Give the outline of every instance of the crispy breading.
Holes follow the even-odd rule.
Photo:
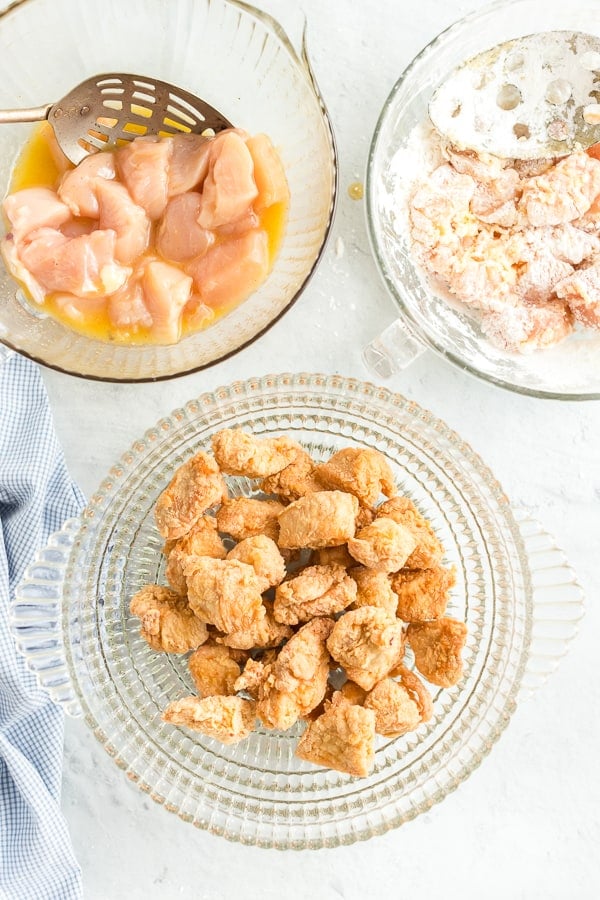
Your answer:
[[[254,728],[255,720],[255,702],[236,696],[211,696],[200,699],[194,695],[170,703],[164,711],[162,716],[163,720],[175,725],[181,725],[200,732],[225,744],[236,743],[248,737]]]
[[[311,492],[323,490],[325,488],[314,474],[315,463],[306,451],[301,450],[290,464],[277,473],[264,479],[261,484],[261,490],[267,494],[276,494],[288,501],[292,501]]]
[[[359,531],[372,523],[375,517],[375,513],[371,508],[361,505],[360,506],[355,522],[356,531]]]
[[[264,614],[256,620],[254,624],[248,628],[235,630],[226,635],[217,638],[217,642],[232,648],[247,650],[254,648],[269,648],[278,646],[292,635],[292,630],[288,625],[277,622],[273,616],[273,602],[263,600]]]
[[[234,686],[235,692],[245,692],[253,699],[257,699],[260,685],[265,677],[267,663],[263,660],[255,660],[250,657],[247,661],[243,670],[236,680]]]
[[[430,683],[446,688],[457,684],[463,674],[463,664],[461,654],[466,641],[467,626],[463,622],[447,617],[435,621],[410,624],[407,631],[407,638],[415,657],[416,668]]]
[[[286,573],[285,562],[275,542],[263,534],[253,536],[240,541],[227,555],[227,559],[236,559],[253,567],[260,585],[261,593],[281,583]]]
[[[348,576],[344,567],[340,565],[307,566],[297,575],[279,585],[275,591],[274,616],[277,621],[291,625],[306,622],[316,616],[329,616],[340,612],[354,601],[357,592],[356,583]]]
[[[217,695],[230,695],[235,693],[234,684],[241,671],[239,664],[232,658],[229,648],[211,643],[199,647],[188,659],[189,670],[197,690],[202,697]]]
[[[217,531],[216,519],[212,516],[202,516],[192,527],[190,531],[176,542],[168,542],[170,546],[166,546],[164,551],[167,556],[167,563],[165,573],[167,580],[174,590],[183,595],[187,594],[187,583],[183,570],[183,566],[188,556],[203,556],[222,559],[227,555],[227,551]]]
[[[350,703],[340,692],[336,692],[325,712],[314,721],[309,723],[296,748],[296,755],[309,762],[355,776],[365,776],[369,774],[374,764],[375,748],[375,714],[372,710]]]
[[[313,558],[315,564],[322,565],[340,565],[346,568],[354,567],[358,565],[356,561],[349,553],[346,544],[332,547],[321,548],[315,551]]]
[[[245,476],[251,478],[266,477],[277,473],[289,465],[302,450],[298,443],[285,436],[270,438],[258,438],[240,429],[224,429],[212,436],[213,453],[222,472],[232,475]]]
[[[285,507],[279,501],[271,500],[260,500],[242,497],[224,501],[216,515],[218,530],[228,534],[236,541],[241,541],[247,538],[262,534],[277,542],[279,531],[278,517]]]
[[[416,540],[410,531],[390,518],[382,517],[376,519],[357,533],[354,538],[348,539],[348,551],[359,562],[367,567],[386,572],[395,572],[405,564],[407,559],[416,547]]]
[[[364,506],[371,507],[376,503],[382,493],[388,497],[395,496],[396,490],[392,472],[383,454],[372,448],[353,448],[347,447],[333,454],[328,461],[316,467],[315,474],[327,488],[336,489],[354,494]]]
[[[206,626],[191,610],[186,599],[168,588],[157,585],[147,585],[137,592],[130,601],[130,613],[141,619],[141,635],[154,650],[175,653],[185,653],[202,645],[209,638]]]
[[[403,569],[391,576],[391,586],[398,599],[397,610],[397,615],[407,622],[417,622],[437,619],[444,615],[449,598],[449,592],[456,582],[456,575],[455,568],[447,569],[439,565],[432,568],[417,570]]]
[[[203,557],[189,557],[183,568],[188,586],[188,599],[191,608],[201,620],[228,634],[233,632],[252,629],[265,615],[259,582],[252,567],[236,560],[220,560]]]
[[[426,722],[430,720],[433,713],[433,703],[431,695],[429,691],[418,676],[404,665],[404,663],[400,663],[389,673],[390,677],[397,678],[402,686],[406,689],[413,700],[417,705],[422,722]]]
[[[365,699],[367,695],[367,691],[366,691],[354,682],[348,679],[342,686],[340,690],[345,699],[354,704],[363,705]]]
[[[401,622],[390,617],[384,610],[373,607],[362,607],[346,613],[337,621],[327,642],[327,646],[331,655],[346,671],[348,678],[366,690],[371,690],[375,684],[387,675],[391,668],[399,662],[404,653],[404,637]]]
[[[288,549],[318,549],[322,547],[338,546],[346,543],[355,534],[355,519],[358,512],[358,500],[350,494],[335,490],[315,492],[308,494],[293,502],[280,513],[278,521],[280,530],[277,543],[280,547]]]
[[[443,548],[430,523],[421,515],[412,501],[405,497],[395,497],[379,505],[375,511],[377,517],[386,517],[392,519],[412,532],[417,545],[405,563],[406,568],[416,569],[432,567],[440,562],[443,556]]]
[[[168,540],[175,540],[184,536],[207,510],[223,500],[227,495],[227,488],[214,458],[201,451],[178,468],[168,486],[161,494],[155,504],[155,519],[160,534]]]
[[[371,709],[375,712],[376,722],[376,732],[386,737],[397,737],[415,729],[420,723],[421,719],[419,708],[406,689],[399,683],[388,677],[379,682],[367,695],[364,702],[365,708]]]
[[[350,569],[349,574],[357,584],[357,596],[351,607],[356,608],[368,606],[380,608],[386,612],[391,618],[395,618],[398,603],[398,599],[392,588],[389,575],[385,572],[360,566]]]

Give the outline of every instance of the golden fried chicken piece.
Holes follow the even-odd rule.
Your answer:
[[[296,755],[309,762],[355,776],[365,776],[369,774],[374,764],[375,748],[375,714],[372,710],[350,703],[340,692],[336,692],[324,714],[308,725],[296,748]]]
[[[279,514],[279,533],[278,544],[281,548],[292,549],[318,549],[322,547],[340,546],[355,534],[355,519],[358,512],[358,500],[350,494],[334,490],[316,492],[308,494],[293,502]]]
[[[227,497],[227,489],[223,478],[214,459],[201,451],[178,468],[169,484],[159,497],[155,506],[155,519],[160,534],[168,540],[175,540],[184,536],[207,510]]]
[[[375,712],[376,722],[376,732],[387,737],[397,737],[415,729],[420,723],[421,719],[419,708],[406,689],[399,683],[388,677],[379,682],[367,695],[364,704],[365,708],[371,709]]]
[[[278,517],[285,507],[279,501],[271,500],[259,500],[242,497],[229,500],[225,500],[216,515],[218,530],[227,533],[236,541],[241,541],[247,538],[262,534],[277,542],[279,531]]]
[[[355,600],[357,591],[356,584],[347,574],[345,568],[339,565],[320,566],[320,565],[305,567],[300,573],[279,585],[276,589],[274,607],[274,616],[277,621],[292,625],[308,621],[316,616],[330,616],[342,611]]]
[[[329,654],[325,645],[333,627],[333,620],[326,618],[315,618],[296,632],[284,646],[274,663],[266,667],[265,677],[259,687],[257,714],[266,727],[285,730],[293,725],[301,716],[305,716],[319,704],[325,695],[329,671]]]
[[[415,539],[410,531],[390,518],[382,517],[376,519],[357,533],[354,538],[348,539],[348,549],[351,555],[359,562],[367,567],[385,572],[395,572],[402,567],[417,545]]]
[[[430,720],[433,713],[433,701],[430,693],[419,677],[401,662],[390,671],[390,677],[397,678],[399,682],[408,693],[417,706],[422,723]]]
[[[398,599],[391,586],[390,578],[386,572],[360,566],[356,566],[349,573],[357,585],[357,596],[351,608],[356,608],[369,606],[379,608],[385,611],[391,618],[395,618],[398,604]]]
[[[348,678],[366,690],[371,690],[375,684],[387,675],[391,668],[399,662],[404,653],[404,638],[401,621],[393,619],[381,609],[370,607],[362,607],[346,613],[337,621],[327,642],[327,646],[331,655],[346,671]]]
[[[241,671],[240,665],[232,658],[229,648],[211,643],[199,647],[188,659],[189,670],[199,694],[203,697],[218,695],[230,695],[235,693],[234,684]]]
[[[275,542],[263,534],[253,536],[240,541],[227,555],[227,559],[236,559],[249,565],[253,568],[259,582],[261,593],[281,583],[286,573],[285,562]]]
[[[417,622],[438,619],[444,614],[449,598],[449,592],[456,582],[456,575],[455,568],[447,569],[439,565],[432,568],[417,570],[403,569],[391,576],[391,586],[398,598],[397,615],[407,622]]]
[[[185,653],[202,645],[209,638],[206,626],[191,610],[186,599],[168,588],[157,585],[147,585],[135,594],[130,603],[130,612],[141,619],[141,635],[154,650],[172,653]]]
[[[245,692],[253,699],[257,700],[260,685],[266,676],[266,670],[268,665],[274,661],[274,658],[268,662],[264,660],[255,660],[249,657],[243,670],[236,680],[234,686],[235,692]]]
[[[290,464],[302,450],[299,444],[285,436],[270,438],[258,438],[240,429],[224,429],[212,436],[213,453],[222,472],[233,475],[244,476],[251,478],[266,477],[279,472]]]
[[[173,702],[165,709],[162,716],[163,720],[175,725],[182,725],[216,739],[225,744],[233,744],[245,739],[252,732],[255,722],[255,705],[253,701],[234,696],[209,696],[201,699],[195,696],[189,696]]]
[[[355,559],[349,553],[346,545],[339,545],[341,546],[321,548],[315,551],[313,558],[318,565],[340,565],[346,568],[356,567],[358,565]]]
[[[248,628],[233,631],[222,637],[217,637],[217,642],[232,648],[246,650],[257,648],[270,648],[278,646],[292,635],[292,630],[288,625],[277,622],[273,615],[273,605],[271,601],[263,600],[264,615],[257,619],[253,625]]]
[[[201,620],[228,634],[253,628],[265,615],[260,588],[260,584],[252,567],[236,560],[219,560],[206,557],[189,557],[183,568],[188,586],[188,599],[191,608]]]
[[[213,516],[202,516],[192,527],[190,531],[176,542],[168,542],[164,550],[167,560],[165,574],[169,583],[174,590],[183,595],[187,594],[187,584],[183,569],[183,565],[188,556],[203,556],[222,559],[227,555],[227,551],[217,531],[216,521]]]
[[[292,462],[280,471],[264,479],[261,485],[261,490],[267,494],[276,494],[288,501],[293,501],[308,493],[324,490],[324,487],[314,475],[315,463],[306,451],[300,450]]]
[[[463,666],[461,654],[466,641],[467,626],[463,622],[447,617],[435,621],[410,624],[407,631],[407,639],[414,653],[416,669],[431,683],[446,688],[457,684],[463,673]]]
[[[363,704],[368,692],[351,680],[347,680],[339,690],[346,700],[353,704],[359,705],[363,705]]]
[[[360,505],[358,513],[355,522],[356,531],[359,531],[372,523],[375,517],[375,513],[368,507]]]
[[[418,569],[432,567],[441,561],[444,551],[441,543],[435,534],[431,525],[419,512],[412,501],[405,497],[395,497],[379,505],[375,511],[376,516],[390,518],[411,531],[416,541],[417,546],[405,563],[405,568]]]
[[[388,497],[395,496],[396,490],[392,472],[384,456],[377,450],[370,448],[345,448],[333,454],[327,462],[316,467],[315,474],[327,488],[341,490],[355,495],[364,506],[371,507],[377,502],[381,493]]]

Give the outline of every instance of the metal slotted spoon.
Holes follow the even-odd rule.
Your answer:
[[[144,76],[119,73],[97,75],[81,83],[58,102],[35,108],[0,111],[0,124],[49,120],[63,153],[76,165],[88,155],[111,145],[121,145],[143,135],[170,136],[183,133],[215,133],[233,126],[219,111],[194,95],[171,84]]]

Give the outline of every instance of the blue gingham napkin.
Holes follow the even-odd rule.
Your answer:
[[[17,354],[10,354],[0,345],[0,899],[9,900],[68,900],[81,897],[81,876],[60,806],[61,775],[63,748],[63,714],[36,685],[36,681],[17,652],[8,627],[9,602],[14,589],[36,550],[44,545],[49,535],[80,510],[84,498],[70,479],[55,434],[45,389],[37,367]]]

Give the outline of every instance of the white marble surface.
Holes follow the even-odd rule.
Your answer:
[[[238,846],[199,831],[170,815],[132,787],[81,721],[67,721],[65,745],[64,804],[89,900],[180,898],[223,900],[235,896],[294,899],[313,896],[325,900],[375,897],[515,898],[553,900],[600,897],[600,781],[597,762],[600,743],[600,680],[598,676],[598,536],[600,532],[600,404],[538,401],[495,389],[472,378],[428,353],[388,384],[442,417],[485,458],[514,502],[526,506],[554,534],[576,568],[589,600],[580,634],[560,668],[534,699],[521,706],[491,756],[454,794],[415,821],[383,837],[332,851],[279,853]],[[164,384],[135,386],[89,383],[50,372],[44,373],[58,429],[72,474],[89,495],[115,460],[157,418],[205,390],[235,379],[270,372],[306,370],[367,377],[359,349],[393,319],[395,313],[370,256],[362,203],[349,200],[347,186],[363,177],[370,138],[381,105],[404,64],[441,28],[477,4],[446,0],[352,2],[348,0],[301,0],[308,18],[311,56],[336,129],[341,163],[339,209],[326,257],[305,295],[257,346],[208,371]],[[288,0],[266,0],[261,4],[294,31],[299,25],[298,8]]]

